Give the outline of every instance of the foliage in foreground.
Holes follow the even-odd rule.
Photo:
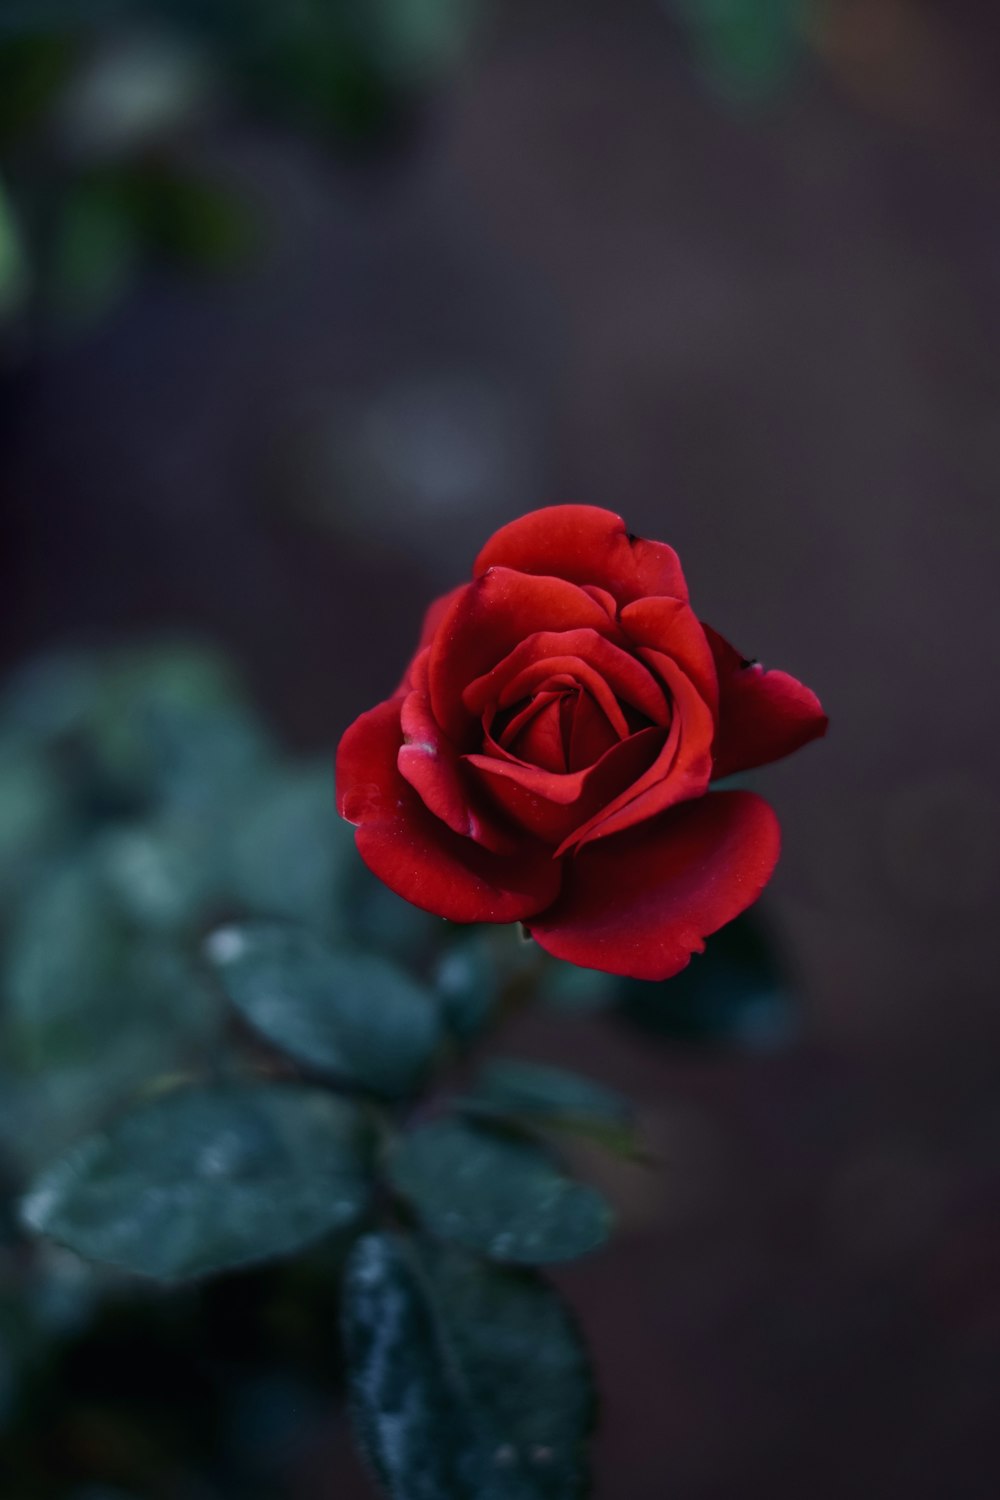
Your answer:
[[[604,1009],[666,1037],[767,1046],[780,1039],[789,1014],[766,946],[743,923],[718,936],[705,958],[667,986],[620,982],[548,961],[514,929],[462,929],[415,911],[367,875],[333,809],[330,765],[288,760],[270,740],[225,662],[211,652],[178,646],[43,658],[10,681],[0,701],[0,912],[4,942],[0,1056],[0,1177],[7,1201],[0,1227],[0,1460],[16,1498],[110,1494],[264,1496],[284,1481],[277,1469],[315,1442],[335,1398],[344,1397],[369,1467],[391,1497],[569,1497],[585,1493],[593,1398],[585,1347],[573,1319],[540,1269],[598,1249],[613,1227],[606,1199],[571,1170],[563,1149],[575,1136],[627,1157],[640,1154],[631,1104],[598,1082],[526,1059],[479,1056],[495,1025],[528,999],[567,1013]]]

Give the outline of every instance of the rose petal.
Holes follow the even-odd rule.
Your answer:
[[[659,682],[635,656],[591,628],[561,632],[539,630],[519,641],[503,659],[492,665],[490,670],[469,683],[463,692],[463,702],[470,714],[479,715],[492,703],[517,701],[510,684],[537,680],[520,676],[541,662],[561,662],[562,666],[552,666],[551,671],[567,669],[586,673],[586,684],[598,700],[606,704],[609,699],[620,700],[632,706],[653,723],[664,724],[669,720],[669,706]],[[606,693],[596,684],[601,681],[607,684]]]
[[[337,803],[342,817],[357,825],[356,844],[363,860],[385,884],[418,907],[458,922],[511,922],[535,914],[555,899],[562,872],[547,848],[529,837],[520,838],[518,853],[508,856],[495,854],[453,832],[430,812],[400,773],[396,762],[401,743],[400,704],[397,699],[382,703],[356,720],[342,737],[337,756]]]
[[[715,658],[720,687],[719,722],[714,751],[714,777],[718,779],[780,759],[826,733],[828,720],[816,695],[790,675],[778,670],[765,670],[760,664],[747,662],[721,635],[704,625],[705,634]]]
[[[566,860],[563,891],[556,903],[529,924],[532,935],[550,954],[582,966],[645,980],[664,980],[684,968],[692,953],[703,951],[705,938],[732,920],[756,900],[772,874],[781,845],[777,820],[768,803],[748,792],[719,792],[682,805],[626,833],[587,846],[573,859]]]
[[[400,725],[402,740],[397,757],[397,765],[401,775],[418,794],[426,807],[457,834],[470,838],[497,853],[512,853],[517,842],[482,805],[482,798],[477,797],[454,748],[441,731],[433,717],[425,693],[416,688],[402,699]],[[423,674],[418,664],[414,669],[418,682]]]
[[[439,597],[430,604],[424,615],[418,646],[396,692],[397,696],[407,691],[412,684],[412,670],[417,659],[433,638],[442,619],[451,605],[470,585],[463,584]]]
[[[532,766],[479,754],[467,756],[465,761],[475,772],[483,790],[506,816],[538,838],[557,844],[569,838],[577,827],[600,811],[617,792],[635,782],[656,757],[667,731],[652,726],[616,744],[594,764],[583,770],[560,775]]]
[[[650,595],[665,595],[685,599],[689,596],[677,554],[668,545],[631,536],[620,516],[601,508],[582,505],[558,505],[537,510],[501,528],[487,543],[477,558],[474,571],[477,576],[497,565],[531,574],[554,575],[581,585],[593,585],[608,591],[619,604]]]
[[[558,578],[536,577],[495,566],[462,591],[445,613],[430,648],[429,667],[430,700],[436,719],[456,742],[471,731],[470,715],[462,700],[463,690],[502,660],[528,636],[540,631],[593,630],[604,636],[615,627],[599,604],[573,583]]]
[[[579,826],[556,852],[561,855],[592,841],[624,830],[692,797],[700,796],[708,790],[713,763],[711,750],[715,728],[714,715],[697,688],[672,659],[647,648],[640,648],[642,655],[656,667],[669,689],[673,702],[673,714],[670,734],[657,758],[636,781]]]
[[[538,712],[531,716],[517,738],[517,742],[509,747],[521,760],[556,773],[566,773],[567,769],[562,730],[561,705],[563,694],[549,694],[546,701],[540,705]]]
[[[696,684],[704,699],[714,711],[718,703],[718,679],[712,651],[703,626],[686,603],[672,599],[649,598],[636,601],[622,609],[619,616],[621,625],[635,646],[653,648],[682,665],[687,676]]]
[[[614,744],[618,737],[614,728],[588,692],[581,690],[572,702],[568,736],[567,765],[568,770],[579,770],[590,766],[602,757]]]

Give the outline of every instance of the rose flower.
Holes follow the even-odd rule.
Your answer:
[[[457,922],[523,922],[543,949],[574,964],[643,979],[665,979],[684,967],[706,938],[750,906],[768,882],[779,853],[776,815],[761,797],[743,790],[711,791],[712,782],[784,756],[825,732],[827,720],[815,695],[787,674],[751,663],[693,614],[678,557],[668,545],[633,537],[618,516],[602,509],[564,504],[534,512],[498,530],[476,560],[473,579],[430,605],[418,649],[395,695],[359,717],[343,736],[337,755],[338,809],[356,828],[357,848],[368,867],[393,890],[421,908]]]

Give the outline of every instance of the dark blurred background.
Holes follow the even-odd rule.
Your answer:
[[[654,1174],[617,1168],[608,1184],[624,1225],[611,1250],[559,1276],[594,1346],[604,1413],[595,1451],[599,1500],[837,1500],[847,1495],[993,1500],[1000,1490],[995,1414],[1000,1368],[1000,1250],[997,938],[1000,844],[995,667],[1000,456],[1000,17],[986,0],[634,0],[273,5],[19,6],[6,0],[0,23],[0,470],[4,668],[55,645],[113,645],[182,630],[211,638],[232,653],[279,733],[297,749],[327,756],[350,719],[393,687],[428,598],[463,578],[488,531],[524,511],[561,499],[605,505],[680,550],[699,612],[746,652],[803,677],[832,715],[829,740],[755,778],[782,816],[785,854],[764,909],[799,996],[794,1038],[737,1048],[660,1047],[604,1018],[542,1016],[518,1023],[516,1050],[583,1068],[637,1096],[664,1165]],[[343,1498],[371,1494],[339,1418],[287,1493]]]

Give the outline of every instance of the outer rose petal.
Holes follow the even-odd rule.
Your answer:
[[[828,720],[815,694],[791,676],[778,670],[767,671],[757,663],[747,663],[733,647],[709,626],[703,627],[715,659],[719,681],[719,723],[714,750],[714,779],[718,779],[780,759],[827,732]]]
[[[455,750],[442,734],[431,714],[424,693],[417,688],[400,699],[400,726],[403,739],[397,755],[397,765],[401,775],[418,794],[427,808],[457,834],[470,838],[497,853],[511,853],[517,843],[482,807],[465,780]],[[418,680],[422,669],[418,664],[414,670]]]
[[[412,669],[421,652],[428,646],[436,633],[439,623],[450,606],[469,585],[462,584],[436,599],[428,606],[423,619],[420,637],[414,656],[396,692],[396,696],[408,691],[412,684]]]
[[[562,872],[546,848],[526,836],[518,853],[508,856],[495,854],[453,832],[431,814],[397,769],[397,756],[402,742],[399,699],[392,699],[361,715],[344,734],[337,752],[337,806],[342,817],[357,825],[356,844],[363,860],[385,884],[418,907],[458,922],[507,922],[525,919],[549,905],[558,892]]]
[[[555,956],[581,966],[646,980],[665,980],[685,967],[692,953],[704,951],[703,939],[736,917],[757,898],[770,877],[778,857],[780,840],[777,818],[767,802],[748,792],[720,792],[686,803],[628,832],[586,846],[575,858],[567,860],[563,891],[556,904],[529,923],[532,934],[542,947]]]
[[[650,595],[666,595],[687,600],[689,594],[677,554],[668,545],[631,536],[622,518],[610,511],[585,505],[558,505],[537,510],[501,528],[487,543],[476,560],[474,572],[477,577],[492,566],[503,566],[531,574],[554,575],[582,585],[594,585],[610,592],[619,604]]]

